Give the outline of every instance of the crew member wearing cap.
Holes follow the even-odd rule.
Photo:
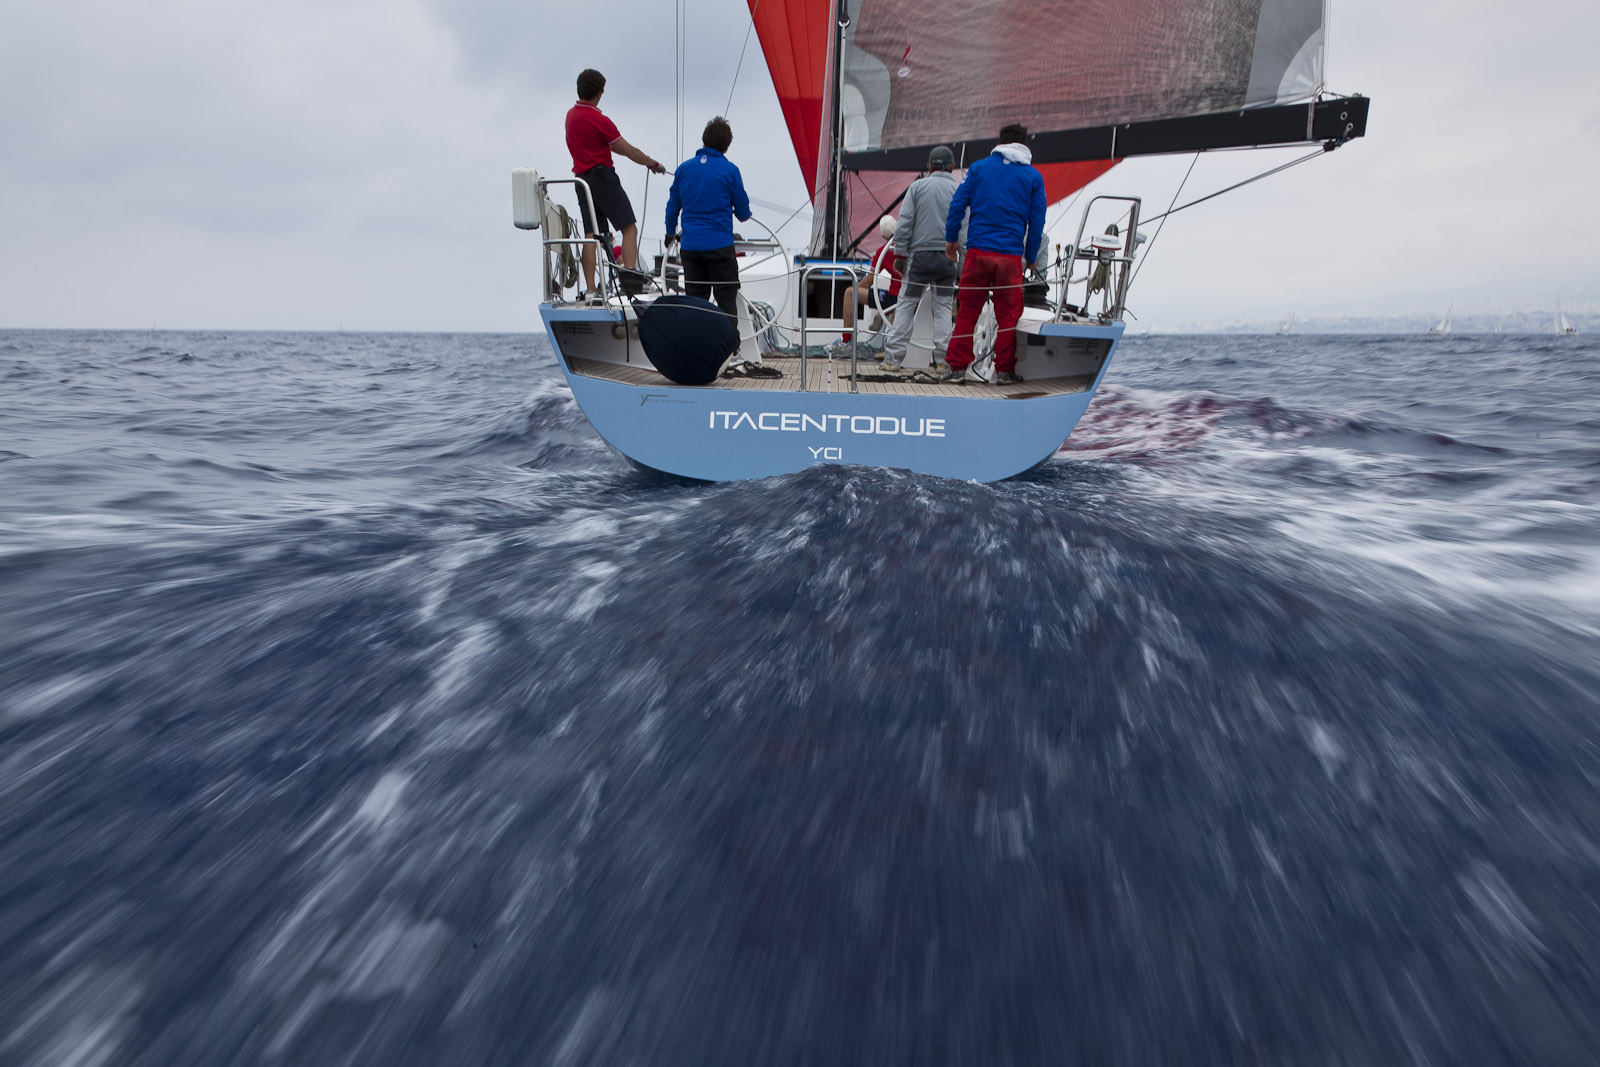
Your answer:
[[[606,78],[597,70],[585,69],[577,77],[577,101],[567,114],[565,124],[566,141],[573,160],[573,173],[588,184],[592,206],[580,190],[579,199],[585,236],[591,238],[616,226],[621,232],[622,265],[632,271],[636,264],[638,235],[635,214],[613,166],[613,150],[658,174],[666,173],[664,166],[625,140],[613,122],[599,110],[599,102],[605,90]],[[591,294],[596,291],[596,265],[594,245],[586,242],[582,247],[582,263],[586,282]]]
[[[902,368],[918,309],[925,296],[931,300],[933,323],[933,364],[944,361],[952,330],[952,307],[957,266],[945,256],[945,223],[957,186],[953,175],[954,155],[950,148],[938,145],[928,153],[927,174],[912,183],[903,198],[893,244],[895,264],[905,274],[896,313],[884,347],[883,369],[893,371]]]

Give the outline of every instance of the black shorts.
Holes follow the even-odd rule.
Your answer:
[[[585,237],[614,230],[619,232],[635,224],[636,218],[614,167],[600,165],[576,176],[587,182],[597,218],[589,219],[588,204],[580,189],[579,194],[580,212],[584,215]]]

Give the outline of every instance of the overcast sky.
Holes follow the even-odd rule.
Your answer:
[[[671,165],[676,154],[672,0],[275,0],[270,5],[240,0],[55,0],[49,4],[4,0],[0,16],[0,327],[75,327],[516,331],[538,328],[536,236],[512,228],[508,172],[517,165],[567,172],[561,122],[579,69],[596,66],[610,79],[604,106],[629,140]],[[1329,88],[1373,97],[1368,136],[1328,156],[1174,217],[1159,236],[1130,300],[1141,324],[1172,328],[1203,320],[1404,312],[1456,305],[1456,313],[1554,303],[1600,311],[1600,226],[1592,207],[1600,169],[1600,8],[1574,0],[1411,2],[1330,0]],[[687,127],[691,147],[706,118],[725,109],[736,133],[731,154],[756,200],[793,209],[806,195],[755,39],[727,104],[749,19],[743,0],[703,0],[689,5]],[[1193,156],[1124,162],[1093,188],[1145,196],[1148,214],[1166,207]],[[1294,156],[1296,149],[1201,156],[1182,193],[1185,201]],[[665,180],[649,181],[645,245],[660,237]],[[637,210],[647,196],[643,168],[620,162]],[[758,205],[757,215],[774,226],[789,212]],[[1053,232],[1070,240],[1076,213]],[[805,243],[799,222],[783,235]]]

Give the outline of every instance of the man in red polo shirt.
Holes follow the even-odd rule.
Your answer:
[[[638,232],[634,212],[613,166],[613,150],[656,173],[666,174],[664,166],[626,141],[612,121],[601,112],[598,106],[606,84],[606,78],[597,70],[585,69],[577,78],[578,101],[567,113],[565,125],[566,140],[573,162],[573,173],[587,182],[593,203],[587,202],[580,191],[579,200],[586,238],[615,228],[620,229],[622,240],[622,265],[632,270],[636,265]],[[596,266],[594,246],[586,243],[582,248],[582,263],[589,292],[596,292]]]

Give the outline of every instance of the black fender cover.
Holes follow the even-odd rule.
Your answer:
[[[639,317],[639,338],[648,360],[669,380],[683,385],[705,385],[715,380],[722,367],[738,348],[739,340],[737,327],[716,305],[705,299],[683,295],[666,295],[656,299]]]

